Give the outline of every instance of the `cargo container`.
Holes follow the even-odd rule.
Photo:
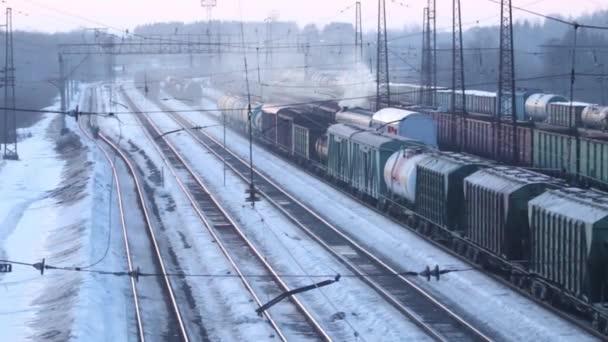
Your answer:
[[[597,183],[601,183],[603,189],[608,188],[608,141],[604,141],[584,138],[580,138],[580,174],[596,186],[601,186]]]
[[[575,138],[567,135],[535,129],[534,131],[533,164],[533,168],[549,171],[557,171],[571,174],[576,172],[576,145]]]
[[[384,108],[373,114],[371,126],[379,130],[391,134],[395,134],[410,139],[419,141],[429,146],[437,147],[437,133],[435,125],[431,116],[427,114],[401,109],[393,108]]]
[[[417,163],[415,195],[415,206],[418,213],[437,224],[452,230],[464,231],[465,224],[464,219],[464,179],[475,171],[487,166],[489,162],[470,155],[458,153],[443,152],[430,154],[424,159]]]
[[[277,137],[278,111],[282,108],[276,105],[270,104],[266,104],[261,107],[262,124],[261,137],[267,142],[273,144],[277,144]]]
[[[529,256],[528,205],[528,201],[542,193],[547,189],[558,185],[556,180],[545,175],[518,168],[504,166],[482,169],[465,178],[464,183],[464,189],[467,235],[470,240],[489,251],[507,260],[526,260]]]
[[[483,91],[475,90],[465,90],[465,99],[468,112],[473,113],[477,113],[489,115],[494,115],[496,111],[496,93],[492,92]]]
[[[583,110],[592,104],[581,102],[552,102],[547,105],[547,114],[548,116],[546,121],[548,124],[565,127],[576,127],[577,121],[577,117],[581,119]]]
[[[328,150],[327,169],[328,175],[339,181],[346,183],[350,183],[350,158],[349,153],[350,137],[356,133],[360,134],[363,130],[355,126],[351,126],[343,124],[336,124],[329,127],[327,132],[328,138]]]
[[[537,274],[555,283],[559,284],[570,293],[585,299],[592,303],[605,302],[608,297],[608,273],[606,267],[608,260],[608,199],[604,193],[573,188],[566,188],[548,191],[533,199],[528,204],[532,251],[530,269]]]

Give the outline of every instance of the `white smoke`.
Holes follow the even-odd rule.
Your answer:
[[[361,63],[357,63],[352,70],[343,71],[338,77],[338,83],[343,92],[343,100],[339,101],[339,106],[342,107],[352,108],[357,107],[368,109],[370,108],[370,100],[375,92],[376,85],[372,74],[367,65]]]

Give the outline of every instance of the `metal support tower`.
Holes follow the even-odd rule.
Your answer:
[[[3,71],[4,75],[3,85],[4,89],[4,119],[3,124],[4,128],[3,145],[3,158],[6,159],[18,160],[17,142],[16,121],[16,114],[14,110],[16,106],[15,91],[15,76],[13,36],[12,9],[6,7],[5,44],[5,66]]]
[[[212,17],[212,10],[217,4],[217,0],[201,0],[201,6],[205,8],[207,13],[207,18],[208,26],[210,22]]]
[[[60,93],[60,100],[61,102],[60,107],[60,111],[65,112],[67,108],[66,93],[66,70],[64,58],[62,54],[58,54],[59,70],[59,80],[58,85]]]
[[[499,73],[498,77],[497,108],[495,120],[494,135],[494,149],[497,160],[502,160],[502,151],[507,151],[505,144],[512,144],[513,158],[513,162],[517,165],[519,157],[519,149],[517,135],[517,118],[515,100],[515,78],[514,59],[513,40],[512,9],[511,0],[501,0],[501,7],[500,45],[499,56]],[[503,118],[510,115],[513,127],[511,142],[504,141],[501,126]]]
[[[363,62],[363,51],[362,28],[361,1],[356,1],[356,9],[355,32],[355,61],[357,64]]]
[[[459,149],[463,150],[466,145],[465,122],[466,109],[465,82],[462,33],[461,12],[460,0],[453,0],[453,11],[452,50],[452,85],[451,108],[452,113],[451,134],[451,138],[453,146],[459,145]],[[460,115],[462,124],[460,131],[460,139],[458,138],[457,125],[457,115]]]
[[[266,19],[266,37],[265,46],[266,50],[265,57],[265,67],[268,68],[272,65],[272,17],[271,19],[270,17]]]
[[[377,30],[378,34],[377,39],[377,61],[376,76],[377,87],[376,106],[376,110],[379,110],[385,107],[390,107],[390,88],[389,83],[390,81],[388,63],[388,52],[386,26],[386,13],[385,0],[378,0],[378,26]]]
[[[421,73],[421,101],[423,105],[434,107],[435,105],[435,90],[437,82],[436,73],[436,0],[427,0],[427,6],[423,10],[423,39],[422,50]]]

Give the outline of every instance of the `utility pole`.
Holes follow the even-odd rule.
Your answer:
[[[386,26],[386,11],[385,0],[378,0],[378,12],[377,45],[377,58],[376,79],[377,85],[376,110],[380,110],[386,106],[390,107],[390,81],[388,63],[388,52]]]
[[[361,2],[357,0],[356,5],[356,9],[355,32],[355,61],[358,68],[358,64],[363,62],[363,52],[362,29],[362,23],[361,6]]]
[[[6,8],[5,55],[4,79],[3,83],[4,91],[4,120],[3,159],[18,160],[16,123],[16,114],[14,110],[16,106],[15,91],[15,76],[13,36],[12,8]]]
[[[423,40],[422,49],[421,72],[421,83],[422,87],[421,92],[421,101],[423,105],[434,107],[435,105],[435,92],[437,80],[436,75],[436,7],[435,9],[436,0],[427,0],[427,6],[423,10]]]
[[[217,0],[201,0],[201,6],[205,8],[207,13],[207,19],[208,25],[210,24],[212,16],[212,10],[217,4]]]
[[[451,138],[453,146],[457,146],[457,141],[459,141],[459,150],[463,150],[466,146],[466,130],[465,123],[466,107],[465,84],[463,48],[460,0],[453,0],[453,11],[452,50],[452,83],[451,106],[452,117],[451,128]],[[461,114],[462,124],[460,131],[460,139],[457,138],[457,114]]]
[[[266,18],[266,39],[265,46],[266,50],[265,57],[265,67],[268,69],[272,64],[272,52],[271,48],[272,44],[272,19],[273,18],[270,17]]]
[[[501,128],[503,117],[510,115],[512,123],[512,139],[513,163],[517,165],[519,157],[519,152],[517,134],[517,121],[515,99],[515,78],[513,42],[512,9],[511,0],[501,0],[501,7],[500,45],[499,56],[499,72],[498,79],[497,106],[498,108],[495,119],[497,124],[494,128],[494,150],[497,160],[501,159],[502,150],[505,148],[504,145]]]

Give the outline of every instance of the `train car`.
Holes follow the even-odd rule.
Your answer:
[[[608,296],[608,273],[605,268],[608,263],[608,200],[605,193],[594,191],[571,188],[548,191],[533,199],[528,203],[529,219],[529,225],[531,232],[532,253],[530,267],[533,272],[552,282],[559,284],[570,293],[591,303],[604,302]]]
[[[382,176],[384,172],[386,162],[395,151],[408,147],[417,147],[421,144],[415,141],[396,136],[391,136],[371,131],[365,131],[355,127],[342,124],[336,124],[329,127],[328,132],[329,147],[328,152],[328,173],[347,184],[360,194],[375,199],[379,198],[387,193],[386,185]]]
[[[535,93],[537,94],[532,94],[526,99],[525,104],[525,112],[528,118],[533,121],[538,122],[543,122],[547,119],[548,115],[548,104],[555,102],[563,102],[567,101],[566,98],[560,95],[540,93]]]
[[[391,100],[400,103],[417,104],[421,104],[420,96],[422,88],[420,85],[413,84],[397,83],[390,83],[391,95]]]
[[[338,181],[346,184],[350,184],[350,158],[349,153],[350,137],[356,134],[360,134],[364,130],[356,126],[341,124],[336,124],[329,127],[327,133],[328,139],[327,146],[328,150],[327,155],[327,172],[329,176]]]
[[[490,121],[478,119],[467,118],[465,124],[465,128],[466,139],[464,147],[464,151],[488,158],[497,158],[501,161],[509,164],[530,165],[532,162],[532,145],[531,147],[532,132],[529,127],[521,126],[517,126],[517,159],[515,153],[515,147],[513,144],[513,126],[509,123],[503,123],[499,125]],[[501,130],[496,133],[495,130]],[[500,140],[497,139],[500,134]]]
[[[426,145],[430,146],[437,147],[437,132],[432,117],[427,114],[401,109],[392,108],[384,108],[375,113],[372,117],[371,126],[377,129],[390,134],[395,134],[407,138],[419,141]]]
[[[526,102],[529,97],[541,91],[537,90],[517,90],[514,94],[515,99],[516,117],[517,121],[529,121],[529,118],[526,112]],[[504,108],[509,108],[513,105],[510,102],[509,92],[507,92],[502,100]],[[507,111],[504,115],[505,116],[511,117],[511,112]]]
[[[278,112],[281,108],[281,106],[266,103],[260,107],[261,115],[261,126],[260,137],[267,143],[273,144],[273,145],[277,144],[277,134],[278,116]]]
[[[468,112],[472,113],[476,113],[490,115],[494,115],[496,111],[496,93],[492,92],[483,91],[477,90],[465,90],[465,99]]]
[[[370,128],[372,120],[373,112],[364,109],[358,108],[345,108],[335,113],[335,121],[338,123],[352,125],[364,128]]]
[[[278,145],[293,156],[306,160],[320,161],[322,156],[319,156],[316,151],[316,142],[324,135],[331,123],[328,118],[322,119],[311,114],[311,108],[307,106],[299,106],[297,107],[285,107],[278,111],[277,141]]]
[[[464,214],[465,210],[464,201],[464,179],[478,170],[489,166],[491,162],[467,154],[447,152],[431,154],[426,158],[416,163],[416,175],[415,207],[417,212],[437,225],[456,231],[465,232]]]
[[[547,105],[547,118],[546,123],[553,125],[565,127],[575,127],[577,124],[577,118],[582,116],[583,110],[591,105],[591,104],[583,102],[552,102]]]
[[[530,246],[527,213],[529,201],[548,189],[558,185],[556,180],[545,175],[517,168],[503,166],[479,170],[464,179],[464,199],[467,230],[466,234],[471,241],[496,255],[508,260],[520,261],[528,259]]]
[[[332,123],[336,123],[336,113],[342,109],[336,101],[324,101],[322,102],[316,103],[309,105],[310,109],[310,115],[321,118],[324,121],[328,121]]]
[[[329,134],[325,133],[318,138],[315,144],[315,148],[316,154],[318,158],[321,163],[326,165],[328,160],[328,135]]]
[[[583,126],[587,128],[600,130],[604,131],[608,130],[608,106],[602,106],[592,105],[585,108],[582,112],[581,117]]]
[[[608,141],[598,140],[586,138],[580,138],[580,175],[585,178],[586,182],[605,190],[608,189]]]
[[[569,173],[576,172],[576,147],[575,138],[571,136],[542,130],[534,130],[533,163],[533,168],[560,173]]]
[[[384,179],[390,199],[400,201],[400,198],[407,200],[407,204],[413,206],[416,200],[416,186],[417,164],[424,159],[432,157],[431,155],[423,152],[420,148],[410,148],[397,151],[390,156],[385,165],[384,170]]]

